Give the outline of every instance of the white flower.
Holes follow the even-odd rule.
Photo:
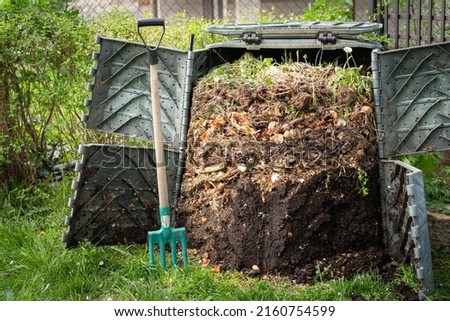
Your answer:
[[[343,49],[347,54],[352,53],[352,48],[350,47],[344,47]]]

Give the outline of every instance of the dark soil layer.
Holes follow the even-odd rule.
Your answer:
[[[254,275],[268,274],[285,276],[298,283],[311,283],[320,278],[349,278],[366,271],[384,271],[391,260],[383,256],[381,247],[379,182],[375,131],[373,117],[371,91],[349,86],[338,86],[331,82],[337,70],[334,66],[315,67],[298,63],[278,69],[274,67],[256,76],[251,82],[238,78],[243,67],[224,69],[211,78],[199,82],[194,90],[191,123],[188,136],[188,154],[185,175],[177,211],[178,224],[186,227],[188,234],[188,246],[196,252],[204,265],[220,270],[235,269]],[[358,87],[366,78],[354,81]]]
[[[355,189],[355,175],[341,176],[337,170],[318,173],[302,183],[285,182],[277,186],[263,200],[260,187],[248,177],[239,177],[225,185],[224,190],[219,192],[212,188],[208,191],[201,191],[182,198],[178,219],[185,218],[184,223],[189,233],[189,246],[196,249],[203,255],[207,254],[213,264],[221,264],[222,269],[250,269],[256,264],[262,273],[273,273],[290,276],[300,282],[309,282],[313,280],[318,268],[326,269],[330,277],[351,277],[358,272],[371,270],[382,264],[382,255],[379,249],[380,233],[380,221],[378,190],[376,175],[378,167],[374,166],[371,171],[369,190],[373,191],[367,196],[360,195]],[[206,202],[201,206],[202,193],[215,193],[213,203]]]

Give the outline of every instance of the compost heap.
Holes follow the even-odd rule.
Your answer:
[[[221,66],[199,80],[194,89],[190,127],[188,135],[188,152],[177,216],[180,225],[185,225],[188,232],[188,245],[205,266],[216,270],[237,269],[251,274],[286,275],[298,282],[309,282],[317,278],[352,277],[355,273],[375,269],[382,259],[379,243],[380,210],[376,140],[372,102],[371,78],[361,68],[345,68],[330,64],[315,66],[305,63],[293,63],[273,64],[270,59],[260,60],[247,54],[234,63]]]

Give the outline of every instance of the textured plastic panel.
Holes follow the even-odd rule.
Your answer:
[[[423,176],[421,171],[400,161],[382,161],[380,165],[382,176],[382,214],[383,240],[384,246],[389,255],[394,257],[407,259],[413,263],[416,277],[422,286],[421,295],[429,294],[434,291],[433,275],[427,218],[424,190]]]
[[[290,23],[273,23],[251,24],[232,24],[220,26],[211,26],[207,28],[207,31],[213,33],[233,37],[240,37],[245,33],[251,32],[256,33],[264,39],[275,38],[281,39],[296,38],[315,38],[320,33],[332,33],[337,37],[353,36],[369,32],[378,31],[383,26],[379,23],[365,22],[292,22]]]
[[[129,242],[138,243],[146,243],[147,231],[158,229],[160,224],[159,219],[155,161],[153,149],[147,148],[127,147],[116,145],[81,145],[79,151],[82,155],[81,161],[76,165],[76,170],[80,171],[79,177],[71,184],[75,195],[68,201],[72,212],[66,219],[66,223],[69,227],[68,232],[63,234],[63,241],[67,247],[74,247],[81,241],[85,239],[95,244],[106,245]],[[174,166],[168,166],[168,185],[169,193],[174,191],[175,178],[177,168],[178,152],[166,151],[166,163]]]
[[[211,45],[207,48],[245,48],[249,50],[272,49],[319,49],[332,50],[341,49],[345,47],[374,49],[381,48],[381,44],[372,42],[354,39],[357,35],[369,32],[377,31],[381,28],[381,24],[376,23],[352,22],[303,22],[299,23],[284,23],[242,24],[215,26],[211,26],[206,29],[210,32],[235,38],[235,39]]]
[[[376,52],[373,56],[375,106],[377,110],[377,119],[381,142],[380,153],[381,158],[389,156],[415,153],[429,151],[450,150],[450,43],[445,43],[384,52]]]
[[[88,85],[88,89],[92,90],[92,97],[84,103],[89,106],[89,115],[87,119],[87,128],[131,136],[151,141],[153,138],[149,75],[149,65],[148,52],[144,45],[112,39],[98,37],[97,41],[100,45],[100,52],[93,55],[94,59],[98,60],[97,68],[91,69],[91,75],[96,77],[93,85]],[[201,74],[207,60],[207,51],[198,51],[193,53],[195,62],[191,71],[196,74],[186,77],[188,52],[164,48],[158,48],[158,76],[160,84],[161,116],[165,143],[177,147],[185,138],[180,135],[183,113],[183,99],[186,86],[185,82],[196,75]]]
[[[249,50],[272,49],[304,49],[327,50],[333,50],[342,49],[346,47],[357,48],[363,48],[372,49],[381,48],[381,44],[372,42],[348,39],[337,38],[335,42],[331,43],[331,42],[325,44],[319,40],[314,38],[309,39],[265,39],[257,44],[245,42],[239,39],[236,39],[208,46],[209,49],[222,48],[244,48]]]

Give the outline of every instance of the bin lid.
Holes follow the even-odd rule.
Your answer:
[[[383,26],[379,23],[367,22],[289,22],[287,23],[236,24],[229,24],[217,26],[209,26],[206,30],[211,33],[217,34],[230,37],[234,39],[209,46],[207,48],[228,47],[254,49],[258,49],[269,48],[273,49],[312,48],[323,48],[325,44],[327,49],[336,49],[348,46],[353,47],[380,48],[382,44],[356,39],[356,36],[366,33],[377,31]]]
[[[316,38],[317,34],[322,32],[332,33],[337,36],[344,38],[370,32],[378,31],[383,25],[379,23],[369,22],[290,22],[286,23],[272,23],[250,24],[228,24],[220,26],[209,26],[206,30],[211,33],[232,37],[237,37],[241,38],[244,33],[254,32],[266,39],[306,38]]]
[[[374,79],[374,92],[377,115],[378,130],[380,135],[380,157],[384,157],[418,153],[430,151],[441,151],[450,150],[450,42],[446,42],[383,52],[376,50],[373,56],[372,67]]]

